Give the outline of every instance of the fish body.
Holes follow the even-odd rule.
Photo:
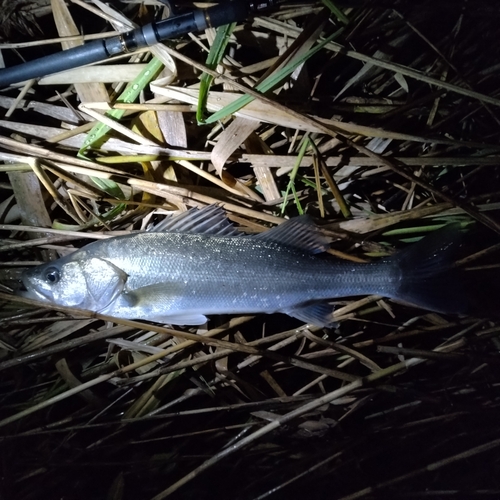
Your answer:
[[[420,289],[406,291],[407,279],[412,255],[380,260],[369,264],[358,264],[334,260],[318,254],[326,248],[326,242],[318,229],[306,218],[293,219],[259,236],[237,236],[219,207],[209,207],[183,216],[176,226],[175,219],[166,230],[137,233],[96,241],[58,260],[29,270],[23,275],[24,295],[47,302],[95,311],[120,318],[140,319],[172,324],[202,324],[206,322],[206,315],[283,312],[312,324],[326,325],[332,322],[332,308],[327,302],[333,298],[369,294],[376,294],[426,305],[426,300],[419,297]],[[436,272],[434,263],[422,272],[424,280]]]

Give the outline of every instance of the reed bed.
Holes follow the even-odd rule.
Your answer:
[[[287,3],[245,22],[193,34],[100,64],[0,89],[0,371],[0,497],[8,499],[230,499],[500,498],[499,324],[495,321],[500,195],[500,61],[497,35],[500,12],[489,1],[318,2]],[[211,318],[206,327],[192,328],[118,319],[62,307],[50,307],[13,295],[23,269],[62,256],[93,240],[145,229],[168,215],[212,204],[223,206],[233,224],[248,234],[260,233],[290,217],[309,213],[332,242],[331,257],[366,262],[388,254],[453,221],[471,229],[471,242],[460,263],[483,273],[475,293],[494,306],[476,317],[437,314],[375,296],[333,300],[335,328],[316,328],[280,314]],[[3,31],[0,48],[5,64],[11,65],[101,37],[111,36],[166,15],[167,8],[159,2],[5,1],[0,2]],[[181,10],[210,4],[183,2]]]

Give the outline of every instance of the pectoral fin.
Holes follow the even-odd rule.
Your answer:
[[[197,312],[179,310],[178,299],[185,293],[185,289],[182,285],[167,283],[160,283],[147,286],[131,291],[126,291],[122,293],[114,311],[110,310],[109,314],[117,314],[131,318],[142,319],[162,323],[178,325],[198,325],[205,324],[207,320],[206,316]]]

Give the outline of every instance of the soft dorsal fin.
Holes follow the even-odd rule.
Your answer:
[[[210,205],[201,209],[194,207],[185,212],[175,216],[169,216],[149,230],[153,232],[174,232],[181,233],[200,234],[216,236],[235,236],[240,234],[228,219],[225,212],[220,206],[214,205]]]
[[[326,251],[329,247],[329,243],[326,237],[320,231],[308,215],[304,215],[288,220],[277,226],[253,238],[268,241],[295,248],[308,253],[314,254]]]

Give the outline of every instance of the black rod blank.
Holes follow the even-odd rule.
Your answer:
[[[137,49],[153,45],[167,39],[173,38],[189,32],[198,32],[210,27],[217,27],[222,25],[245,20],[252,11],[259,11],[274,4],[276,0],[269,0],[261,2],[257,5],[243,0],[232,0],[204,9],[200,9],[141,27],[118,36],[95,41],[15,66],[0,70],[0,88],[13,84],[105,60],[109,57],[133,51]]]

